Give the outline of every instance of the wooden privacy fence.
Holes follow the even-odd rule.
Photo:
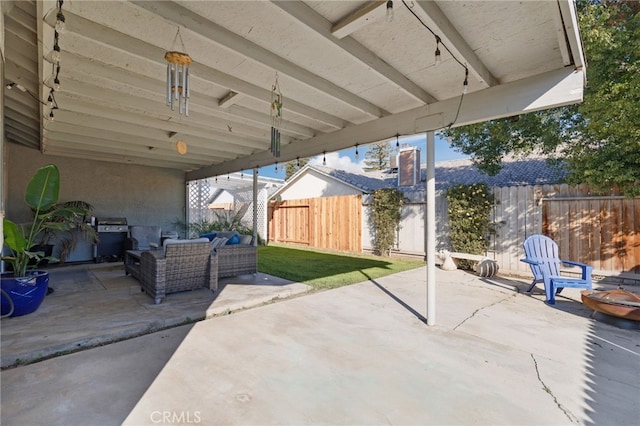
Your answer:
[[[362,252],[362,197],[358,195],[350,195],[309,199],[289,200],[270,203],[268,211],[268,241],[301,245],[322,249],[353,252]]]
[[[522,244],[525,238],[533,234],[544,234],[555,240],[559,246],[561,259],[578,261],[593,266],[596,270],[614,274],[623,272],[640,274],[640,198],[626,198],[618,195],[594,196],[586,184],[573,187],[563,184],[555,185],[497,188],[493,188],[496,201],[493,218],[497,226],[496,234],[492,237],[490,251],[498,262],[503,271],[528,272],[529,267],[518,260],[523,257]]]
[[[497,261],[502,272],[530,275],[530,267],[519,260],[524,257],[522,246],[525,239],[532,234],[547,234],[559,244],[561,259],[578,261],[592,265],[597,272],[614,275],[622,272],[640,274],[640,198],[629,199],[614,194],[606,196],[594,196],[587,185],[572,187],[563,184],[555,185],[492,188],[495,198],[493,218],[497,231],[491,235],[489,251],[485,254]],[[286,201],[270,204],[268,213],[269,229],[269,241],[295,244],[324,249],[355,252],[373,249],[373,243],[369,220],[371,208],[367,197],[351,195]],[[425,195],[422,190],[406,194],[407,202],[402,209],[402,217],[395,250],[400,253],[424,255],[424,227]],[[449,227],[445,192],[438,192],[436,198],[436,249],[451,249],[448,237]]]

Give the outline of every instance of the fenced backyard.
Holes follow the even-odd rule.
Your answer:
[[[562,184],[554,185],[491,188],[495,197],[492,221],[496,224],[496,232],[490,236],[490,248],[486,254],[497,261],[502,272],[529,275],[529,266],[519,261],[524,255],[521,244],[532,234],[546,234],[558,242],[562,259],[574,260],[592,265],[600,275],[640,274],[640,198],[626,198],[614,193],[606,196],[594,196],[587,185],[572,187]],[[370,205],[368,196],[341,196],[299,200],[291,200],[271,205],[269,211],[269,241],[289,243],[318,248],[354,252],[371,251],[373,234],[369,222]],[[405,194],[408,200],[402,209],[402,219],[394,252],[420,256],[424,255],[424,228],[425,194],[419,190]],[[444,192],[439,192],[436,197],[436,235],[437,249],[449,249],[447,202]]]
[[[269,236],[269,242],[285,243],[321,249],[358,253],[362,252],[362,196],[341,196],[292,200],[271,203],[268,210]]]

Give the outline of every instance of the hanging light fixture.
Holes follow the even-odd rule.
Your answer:
[[[186,142],[183,140],[178,140],[176,143],[176,149],[177,153],[181,155],[185,155],[188,151],[188,147]]]
[[[174,50],[165,52],[164,58],[167,62],[167,103],[171,108],[172,112],[175,108],[175,104],[177,101],[179,113],[188,116],[188,112],[190,92],[190,85],[189,66],[192,62],[192,58],[186,53]],[[179,27],[173,42],[174,47],[179,36],[182,50],[186,50],[180,33]]]

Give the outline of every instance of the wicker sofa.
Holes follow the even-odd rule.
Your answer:
[[[246,274],[253,274],[257,273],[257,247],[250,245],[228,245],[216,248],[214,250],[217,263],[217,272],[218,278],[221,278]]]
[[[154,250],[141,253],[140,260],[140,277],[141,289],[152,297],[156,304],[161,303],[165,296],[170,293],[206,287],[215,292],[218,286],[218,275],[217,271],[218,257],[212,252],[211,243],[206,239],[197,239],[195,240],[166,240],[164,250]]]
[[[257,273],[257,247],[253,245],[253,237],[249,235],[244,235],[240,234],[235,231],[218,231],[201,235],[201,237],[212,239],[213,251],[217,258],[218,278],[221,278],[246,274],[253,274]],[[230,239],[233,244],[226,244]]]

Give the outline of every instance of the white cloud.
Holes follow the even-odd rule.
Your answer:
[[[364,160],[362,159],[356,162],[353,161],[350,157],[346,156],[341,156],[338,152],[326,153],[326,166],[332,168],[354,173],[363,173]],[[319,155],[310,159],[310,164],[314,165],[323,166],[323,155]]]

